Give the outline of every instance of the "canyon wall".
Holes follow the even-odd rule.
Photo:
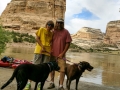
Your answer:
[[[104,39],[104,43],[112,45],[119,45],[120,43],[120,20],[115,20],[117,21],[111,21],[107,24],[106,29],[106,33]]]
[[[3,27],[4,27],[9,30],[18,30],[23,31],[21,30],[28,32],[35,30],[36,30],[41,27],[44,27],[46,22],[49,20],[53,20],[54,21],[58,18],[64,18],[65,13],[66,9],[66,0],[11,0],[11,2],[7,4],[7,6],[1,15],[1,20]]]

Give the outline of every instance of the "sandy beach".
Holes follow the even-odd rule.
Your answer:
[[[85,81],[80,81],[78,86],[78,90],[120,90],[120,88],[116,87],[112,87],[100,85],[92,83],[84,82]],[[8,68],[6,68],[0,67],[0,79],[1,83],[0,81],[0,87],[9,79],[12,74],[14,69]],[[47,88],[49,84],[49,78],[49,76],[47,80],[48,80],[47,82],[46,80],[43,90],[57,90],[58,84],[58,79],[55,79],[55,83],[56,87],[53,89],[47,89]],[[17,89],[16,86],[16,80],[14,79],[12,83],[5,88],[4,90],[16,90]],[[71,90],[76,90],[74,89],[75,87],[75,81],[72,81],[71,86]],[[34,84],[36,83],[32,82],[32,85],[31,90],[34,90]],[[66,86],[64,81],[64,87],[66,90]]]

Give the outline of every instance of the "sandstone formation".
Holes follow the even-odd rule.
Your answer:
[[[66,0],[11,0],[10,4],[9,2],[6,8],[1,15],[1,18],[3,27],[4,27],[9,30],[14,30],[23,31],[21,30],[28,32],[36,30],[40,27],[44,27],[47,20],[51,20],[51,19],[55,21],[56,18],[60,17],[64,18],[64,14],[66,9]]]
[[[99,40],[103,39],[103,35],[101,31],[99,30],[101,29],[96,29],[88,27],[84,27],[80,29],[77,33],[73,35],[73,38],[77,38],[88,39],[96,39],[98,40],[101,39]]]
[[[84,27],[80,29],[76,34],[72,35],[73,42],[71,42],[81,47],[86,48],[90,48],[96,45],[101,43],[103,40],[103,34],[100,29],[96,29],[88,27]]]
[[[120,20],[116,20],[118,21],[111,21],[107,24],[106,33],[104,39],[104,43],[112,45],[117,45],[119,48],[120,42]]]

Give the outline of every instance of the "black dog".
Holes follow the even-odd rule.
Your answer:
[[[35,87],[35,89],[33,90],[36,90],[37,86],[38,83],[41,82],[41,86],[40,90],[43,90],[43,88],[45,81],[47,78],[50,72],[54,70],[58,71],[60,68],[57,63],[58,62],[48,62],[50,63],[45,63],[36,65],[32,64],[22,64],[17,67],[14,71],[11,77],[1,88],[2,89],[4,88],[12,82],[15,77],[16,77],[17,85],[17,90],[23,90],[23,89],[27,83],[28,79],[32,80],[32,81],[36,82]]]
[[[72,80],[76,79],[76,85],[75,89],[77,90],[77,88],[79,80],[80,77],[85,70],[91,71],[93,68],[88,62],[83,61],[77,64],[72,64],[74,65],[67,64],[66,67],[65,73],[67,77],[66,86],[68,90],[70,90],[70,85]]]

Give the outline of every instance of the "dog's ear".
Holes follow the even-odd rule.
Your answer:
[[[80,68],[82,67],[78,65],[78,69],[81,70],[83,69]]]
[[[82,68],[82,63],[81,61],[78,65],[79,68]]]
[[[81,61],[78,63],[83,63]]]

